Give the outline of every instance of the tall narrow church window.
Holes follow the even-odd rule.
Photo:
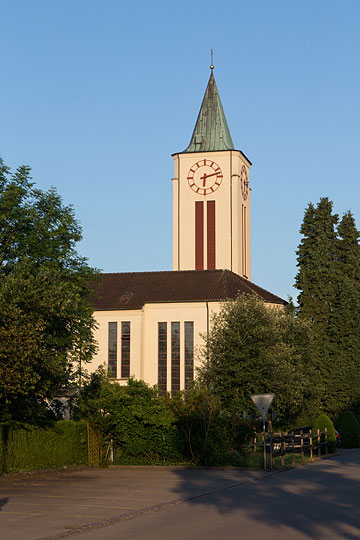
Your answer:
[[[215,201],[207,201],[207,269],[210,270],[215,269],[215,209]]]
[[[191,321],[187,321],[184,323],[185,345],[185,359],[184,357],[185,363],[185,389],[189,388],[193,380],[194,368],[194,323]]]
[[[195,270],[204,270],[204,205],[203,201],[196,201],[195,204]]]
[[[108,374],[110,378],[117,378],[117,322],[109,322],[108,325]]]
[[[160,396],[161,395],[165,394],[167,390],[167,322],[159,322],[158,325],[158,384]]]
[[[180,391],[180,322],[172,322],[171,325],[171,389],[173,393]]]
[[[242,272],[245,277],[247,277],[247,230],[246,223],[247,225],[246,214],[246,206],[242,205]]]
[[[130,376],[130,321],[123,321],[121,324],[121,378],[129,378]]]

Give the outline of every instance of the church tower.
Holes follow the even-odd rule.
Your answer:
[[[250,237],[250,204],[249,171],[251,163],[241,151],[235,150],[225,116],[213,73],[213,66],[211,66],[211,73],[190,143],[183,152],[173,154],[175,170],[173,181],[173,270],[201,270],[228,269],[250,280],[251,276]]]

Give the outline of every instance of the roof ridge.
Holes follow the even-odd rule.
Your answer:
[[[253,294],[254,292],[260,297],[262,296],[258,293],[261,291],[267,294],[270,294],[275,300],[275,298],[282,301],[280,302],[284,302],[284,300],[280,297],[271,292],[256,284],[244,277],[226,268],[225,272],[228,272],[231,276],[231,280],[235,278],[240,280],[249,293]]]
[[[269,294],[270,293],[273,297],[277,298],[282,301],[285,301],[277,295],[268,291],[262,287],[254,283],[250,282],[255,288],[260,290],[264,292]],[[244,281],[249,281],[244,278],[243,277]]]
[[[214,272],[221,272],[225,271],[222,269],[206,270],[202,270],[188,269],[186,270],[152,270],[146,271],[116,272],[101,272],[100,275],[110,275],[133,274],[150,274],[150,273],[154,274],[167,273],[171,274],[182,273],[186,273],[197,272],[195,273],[205,272],[209,273]]]

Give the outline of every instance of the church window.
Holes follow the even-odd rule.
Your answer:
[[[117,378],[117,322],[109,322],[108,325],[108,374],[110,378]]]
[[[129,378],[130,376],[130,321],[123,321],[121,324],[121,378]]]
[[[247,277],[247,231],[246,224],[247,226],[246,211],[246,206],[242,205],[242,272],[245,277]]]
[[[203,201],[196,201],[195,204],[195,270],[204,270],[204,205]]]
[[[165,394],[167,390],[167,322],[159,322],[158,325],[158,384],[160,396],[161,395]]]
[[[193,380],[194,372],[194,323],[191,321],[187,321],[184,323],[185,345],[185,356],[184,360],[185,368],[185,389],[189,388]]]
[[[216,268],[215,263],[215,201],[207,201],[207,269],[212,270]]]
[[[172,322],[171,325],[171,389],[173,393],[180,391],[180,322]]]

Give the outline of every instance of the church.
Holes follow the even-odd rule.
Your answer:
[[[102,274],[97,290],[98,296],[93,300],[96,325],[95,337],[98,343],[98,351],[89,367],[92,372],[101,365],[105,366],[111,378],[125,385],[130,375],[158,387],[160,393],[179,391],[188,388],[194,378],[198,359],[195,351],[204,344],[202,336],[209,331],[213,314],[218,312],[223,302],[235,298],[240,294],[254,294],[271,306],[283,306],[285,301],[251,282],[250,227],[250,211],[251,191],[249,177],[251,162],[243,152],[235,149],[217,88],[211,64],[211,73],[189,145],[182,152],[174,153],[173,202],[173,271],[164,271]]]

